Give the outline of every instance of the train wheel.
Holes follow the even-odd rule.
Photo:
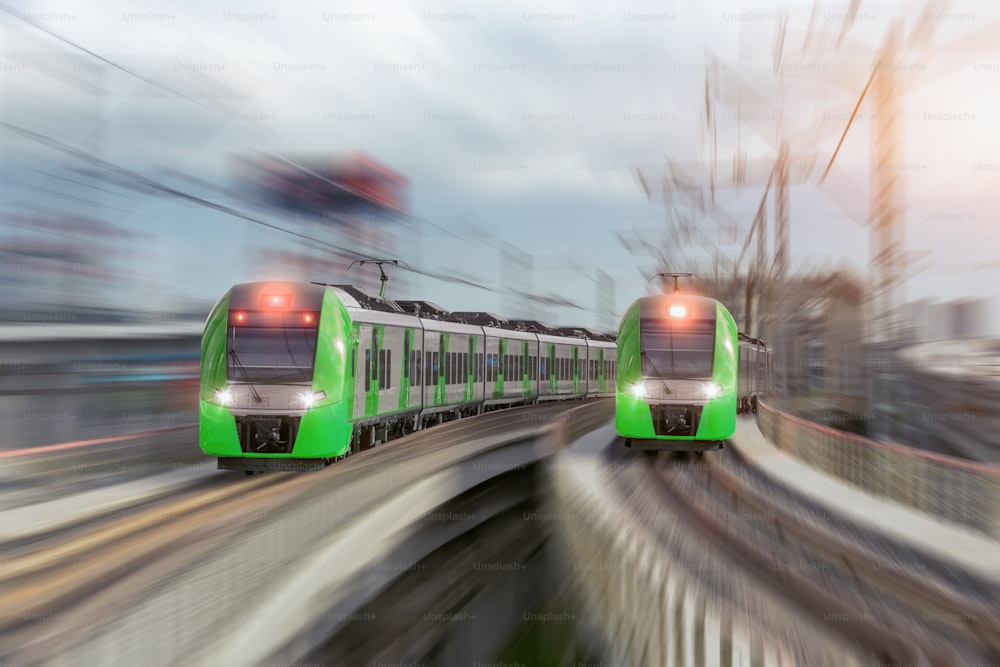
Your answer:
[[[248,476],[252,476],[254,473],[254,471],[249,471],[249,470],[244,473]]]

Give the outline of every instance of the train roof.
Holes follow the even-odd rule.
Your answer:
[[[509,328],[509,321],[495,314],[481,311],[459,311],[450,313],[448,316],[449,321],[459,322],[473,325],[497,328]]]
[[[596,341],[615,342],[617,337],[611,333],[605,333],[584,327],[557,327],[538,320],[526,319],[507,319],[487,311],[463,311],[449,312],[433,302],[422,300],[392,300],[379,297],[353,285],[336,284],[319,282],[275,281],[235,285],[232,289],[255,294],[261,287],[280,283],[287,289],[296,289],[315,298],[320,297],[313,290],[329,287],[339,290],[341,300],[345,301],[345,305],[365,310],[417,317],[426,320],[435,320],[457,324],[520,331],[528,333],[561,337],[569,337]]]
[[[756,338],[751,337],[741,332],[738,332],[738,340],[740,341],[766,346],[766,344],[763,340]]]
[[[432,302],[423,300],[401,300],[396,302],[406,313],[426,319],[433,319],[442,320],[447,319],[449,312]]]
[[[558,329],[541,321],[525,319],[511,319],[506,322],[511,325],[519,329],[533,333],[552,335],[556,336],[559,335]]]
[[[406,312],[395,302],[369,293],[359,288],[352,285],[336,285],[337,288],[342,290],[356,299],[361,307],[366,309],[397,313],[401,314]]]
[[[616,340],[616,336],[584,327],[560,327],[555,330],[569,337],[583,338],[591,340],[613,342]]]

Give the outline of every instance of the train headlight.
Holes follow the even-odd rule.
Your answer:
[[[321,400],[327,396],[323,390],[318,392],[304,392],[299,394],[299,400],[306,409],[313,407]]]
[[[706,397],[710,399],[714,398],[720,395],[722,391],[722,386],[714,382],[712,382],[707,384],[703,387],[703,391]]]
[[[233,397],[231,390],[228,387],[223,389],[217,390],[214,394],[219,403],[223,406],[228,406],[232,403]]]
[[[647,389],[644,383],[640,382],[629,385],[629,391],[634,397],[639,398],[645,398],[647,395]]]

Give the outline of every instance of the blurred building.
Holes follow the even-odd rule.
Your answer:
[[[0,242],[0,317],[6,321],[49,322],[80,322],[95,319],[115,319],[113,314],[135,305],[122,303],[121,296],[131,279],[118,260],[132,244],[133,235],[122,228],[84,216],[50,211],[9,215]]]
[[[939,303],[927,298],[904,304],[900,309],[904,342],[914,343],[961,338],[971,338],[991,336],[996,333],[993,326],[994,307],[991,299],[962,299]]]
[[[265,263],[269,275],[290,279],[342,284],[351,283],[376,294],[380,288],[378,267],[348,268],[354,260],[369,258],[398,258],[400,225],[408,220],[408,180],[390,168],[361,153],[352,153],[341,156],[292,156],[242,157],[237,160],[237,184],[248,202],[260,210],[281,214],[284,227],[296,222],[292,231],[307,237],[288,250],[262,246],[254,252],[253,261]],[[389,270],[390,294],[399,294],[408,282],[406,272]]]

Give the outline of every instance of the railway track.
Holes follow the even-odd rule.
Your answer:
[[[167,501],[122,513],[118,519],[106,516],[61,529],[28,543],[11,544],[13,556],[0,565],[0,659],[36,661],[40,656],[57,656],[61,647],[73,644],[156,588],[170,585],[169,579],[198,567],[199,559],[234,536],[253,529],[256,520],[294,514],[299,503],[333,486],[346,486],[378,471],[384,483],[411,478],[417,468],[432,470],[454,458],[453,449],[469,438],[487,436],[519,427],[541,426],[582,403],[574,401],[500,411],[440,425],[349,457],[316,474],[272,473],[251,478],[236,474],[219,485],[219,475],[205,488],[194,488]],[[365,511],[357,507],[345,521]]]
[[[939,665],[991,664],[1000,656],[1000,588],[995,582],[982,580],[864,528],[833,514],[800,495],[778,484],[748,464],[732,446],[720,454],[684,459],[663,455],[656,459],[634,457],[646,482],[661,503],[668,503],[689,529],[708,541],[728,563],[781,594],[804,614],[819,621],[842,640],[866,648],[884,664]]]

